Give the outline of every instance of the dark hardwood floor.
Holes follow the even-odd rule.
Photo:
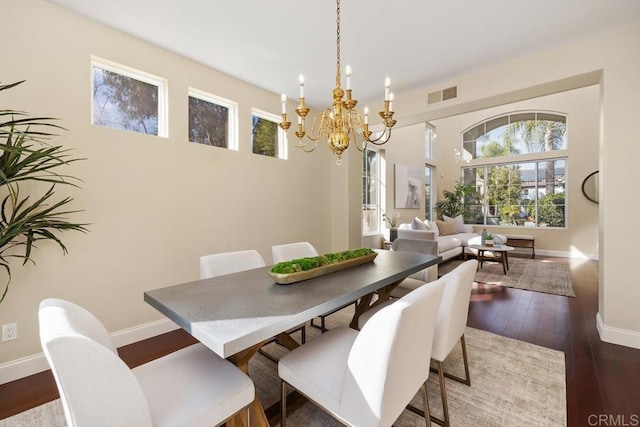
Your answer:
[[[572,298],[488,285],[479,284],[473,291],[468,326],[562,351],[566,354],[567,414],[569,426],[618,425],[637,425],[640,417],[640,350],[600,342],[596,327],[598,262],[592,261],[537,257],[549,261],[569,264],[576,298]],[[51,373],[48,371],[0,386],[0,420],[57,398],[58,394]],[[129,366],[134,367],[195,342],[187,333],[180,330],[136,343],[119,349],[120,355]]]

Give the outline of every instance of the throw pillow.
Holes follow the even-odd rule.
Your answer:
[[[453,221],[445,221],[437,220],[436,223],[438,227],[440,236],[452,235],[457,234],[456,226],[455,225]]]
[[[452,221],[455,225],[456,231],[459,233],[464,233],[464,221],[462,215],[459,215],[453,218],[443,215],[444,220],[447,221]]]
[[[434,236],[437,237],[439,236],[439,230],[436,223],[432,221],[429,221],[425,220],[425,223],[428,231],[430,231],[434,232]]]
[[[416,230],[427,230],[427,225],[421,220],[417,217],[414,217],[411,224],[411,229]]]

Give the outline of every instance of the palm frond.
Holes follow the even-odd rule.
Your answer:
[[[75,223],[68,221],[67,217],[80,211],[67,209],[73,198],[69,197],[54,201],[56,184],[77,186],[80,180],[74,176],[58,172],[58,168],[85,159],[73,157],[70,150],[46,141],[57,135],[54,131],[67,130],[53,122],[57,119],[46,117],[32,117],[26,112],[7,109],[0,109],[0,188],[4,186],[8,193],[0,204],[0,265],[7,273],[7,282],[0,298],[0,304],[7,295],[11,278],[10,258],[22,258],[22,263],[33,262],[32,253],[38,241],[45,240],[55,242],[66,255],[68,251],[58,234],[69,230],[74,231],[87,232],[86,224]],[[46,192],[32,203],[29,195],[21,197],[19,184],[28,181],[43,182],[50,185]],[[0,91],[11,89],[25,81],[0,85]]]

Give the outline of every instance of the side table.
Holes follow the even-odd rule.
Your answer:
[[[468,248],[474,249],[478,251],[478,256],[479,268],[482,268],[483,262],[486,261],[497,261],[501,263],[503,267],[504,274],[506,275],[508,268],[509,270],[508,259],[508,252],[514,250],[515,248],[510,246],[502,245],[487,246],[483,245],[469,245]],[[493,257],[489,257],[485,256],[485,252],[491,252],[493,255]]]

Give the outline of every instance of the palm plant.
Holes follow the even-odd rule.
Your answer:
[[[438,201],[436,204],[438,218],[442,219],[443,215],[450,217],[455,217],[465,213],[465,202],[464,200],[466,196],[470,196],[475,190],[472,185],[464,184],[463,179],[461,178],[455,182],[454,191],[444,190],[443,193],[443,200]]]
[[[564,144],[566,132],[566,123],[557,121],[547,120],[528,120],[516,123],[514,128],[516,132],[521,132],[522,139],[529,152],[547,152],[562,148]],[[555,173],[554,166],[554,161],[550,160],[546,164],[545,172],[546,194],[554,194],[554,177]]]
[[[58,244],[64,253],[69,252],[56,233],[68,230],[86,232],[85,224],[74,223],[67,221],[66,216],[79,211],[67,210],[66,206],[74,199],[68,197],[55,201],[55,185],[71,185],[76,187],[77,178],[56,172],[58,168],[83,159],[71,157],[68,149],[46,143],[45,140],[56,135],[50,130],[63,130],[63,128],[51,122],[55,119],[44,117],[31,117],[25,112],[8,109],[0,109],[0,189],[4,194],[0,207],[0,266],[7,272],[7,280],[0,299],[0,304],[7,294],[11,277],[10,258],[21,258],[23,265],[30,261],[35,263],[32,258],[32,250],[40,240],[51,240]],[[20,191],[20,184],[28,182],[43,182],[51,185],[42,195],[32,202],[29,195],[23,196]],[[4,85],[0,84],[0,91],[10,89],[24,82],[25,81]]]

